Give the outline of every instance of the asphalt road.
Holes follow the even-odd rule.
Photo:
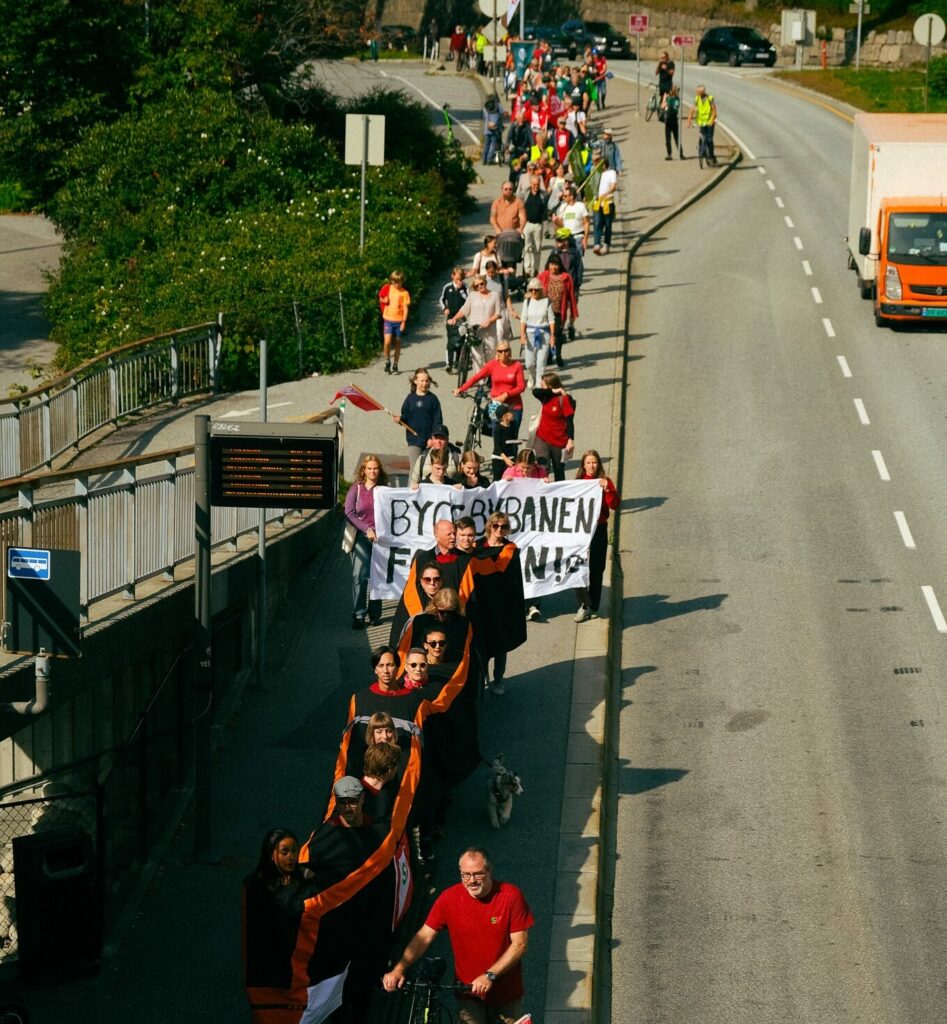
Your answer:
[[[944,333],[878,330],[846,267],[844,243],[851,127],[842,117],[749,73],[694,68],[687,81],[705,80],[725,122],[752,155],[711,197],[668,226],[634,262],[630,391],[631,427],[622,540],[625,581],[618,855],[614,913],[613,1020],[679,1024],[808,1022],[910,1024],[941,1020],[947,1007],[944,788],[947,777],[943,697],[947,545],[943,532],[947,348]]]

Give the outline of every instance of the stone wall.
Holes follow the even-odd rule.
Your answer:
[[[662,9],[654,9],[646,6],[634,6],[634,13],[649,14],[649,31],[641,38],[641,57],[648,61],[656,60],[662,50],[671,48],[671,38],[676,35],[692,35],[695,44],[686,48],[685,56],[688,61],[696,61],[698,41],[706,30],[717,25],[733,24],[733,20],[704,18]],[[911,31],[869,32],[863,36],[859,63],[864,66],[894,67],[925,61],[926,49],[915,42]],[[816,43],[804,52],[804,65],[819,66],[821,58],[821,41],[825,38],[827,61],[830,66],[854,63],[855,47],[855,30],[819,26]],[[595,0],[582,5],[583,16],[590,20],[605,20],[627,34],[629,6],[626,0]],[[760,29],[777,46],[779,66],[792,66],[796,60],[795,46],[780,47],[780,23],[776,22]],[[932,57],[947,52],[947,45],[932,47]],[[679,59],[679,51],[671,56]]]

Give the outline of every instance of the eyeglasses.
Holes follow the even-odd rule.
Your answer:
[[[512,352],[510,348],[499,348],[496,350],[498,354],[508,353]]]
[[[424,645],[436,648],[441,648],[446,647],[448,641],[444,640],[426,640]]]
[[[487,286],[486,282],[481,282],[475,286],[477,289],[486,288]]]
[[[482,880],[488,873],[487,871],[469,872],[460,871],[460,876],[462,881],[471,881]]]
[[[337,806],[353,806],[358,804],[361,798],[345,798],[337,797],[335,802]]]
[[[419,661],[415,662],[406,663],[406,667],[411,668],[427,668],[427,663],[423,661]]]

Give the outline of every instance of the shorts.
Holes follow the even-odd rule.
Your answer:
[[[400,339],[402,336],[401,322],[385,321],[384,322],[383,334]]]

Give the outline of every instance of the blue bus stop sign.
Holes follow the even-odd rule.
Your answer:
[[[7,575],[11,578],[49,581],[50,577],[51,561],[50,550],[19,548],[10,547],[8,551]]]

